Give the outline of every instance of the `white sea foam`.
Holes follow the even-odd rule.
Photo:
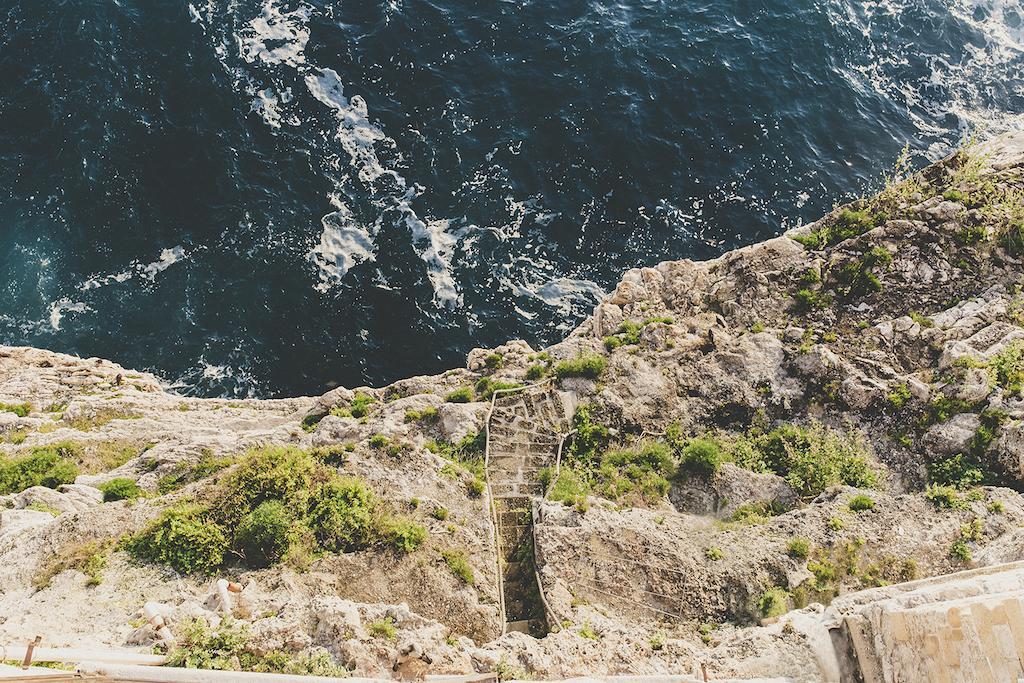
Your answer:
[[[285,64],[296,68],[305,62],[305,50],[310,34],[307,23],[312,9],[304,3],[291,12],[283,11],[271,0],[265,0],[261,14],[252,20],[248,24],[237,36],[240,54],[247,62],[252,63],[258,60],[266,64]]]
[[[306,74],[305,83],[312,96],[333,110],[338,121],[335,136],[360,181],[373,191],[381,177],[389,178],[386,197],[375,200],[378,210],[396,210],[411,233],[414,249],[427,266],[427,274],[435,293],[435,300],[442,306],[458,306],[462,300],[452,272],[452,264],[457,238],[450,221],[443,219],[421,219],[410,203],[422,189],[408,184],[404,177],[383,165],[377,155],[376,144],[395,144],[377,125],[370,121],[365,101],[359,96],[346,97],[340,75],[335,71],[326,67]],[[328,288],[332,279],[343,277],[354,264],[373,259],[376,250],[375,239],[380,227],[379,220],[372,227],[357,224],[347,206],[323,217],[320,242],[311,253],[311,258],[321,269],[320,289]]]
[[[75,302],[65,297],[53,302],[50,307],[49,319],[51,327],[54,331],[58,331],[62,329],[62,323],[65,313],[70,312],[83,312],[90,309],[84,302]]]
[[[183,259],[187,256],[185,249],[179,245],[174,247],[162,249],[157,259],[153,262],[145,263],[136,260],[131,262],[127,268],[117,273],[100,276],[93,275],[78,287],[81,292],[99,288],[114,283],[123,283],[137,276],[150,282],[155,281],[157,275]]]

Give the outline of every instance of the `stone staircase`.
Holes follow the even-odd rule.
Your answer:
[[[572,408],[570,395],[555,391],[548,382],[513,392],[496,394],[488,421],[487,473],[497,538],[499,577],[506,623],[504,631],[518,631],[541,637],[548,632],[541,592],[537,580],[533,541],[533,503],[545,493],[539,477],[542,469],[555,466],[561,436],[568,432]]]

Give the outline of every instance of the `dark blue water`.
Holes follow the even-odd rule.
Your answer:
[[[388,380],[457,365],[469,348],[521,337],[538,344],[555,340],[577,323],[626,268],[672,258],[705,258],[770,236],[872,186],[909,142],[919,163],[942,155],[968,130],[1000,131],[1024,108],[1024,27],[1019,3],[1003,0],[769,1],[420,0],[234,1],[71,0],[47,3],[6,1],[0,30],[0,341],[103,357],[156,372],[188,392],[205,395],[286,395]]]

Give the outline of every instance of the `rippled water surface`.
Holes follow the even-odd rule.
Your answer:
[[[536,344],[554,341],[574,326],[627,268],[671,258],[705,258],[772,235],[872,186],[908,142],[920,162],[941,156],[969,130],[1001,131],[1024,109],[1024,16],[1018,2],[966,0],[810,1],[389,0],[163,2],[120,0],[8,3],[0,39],[0,341],[108,358],[159,374],[185,392],[203,395],[288,395],[389,380],[458,365],[468,349],[520,336]]]

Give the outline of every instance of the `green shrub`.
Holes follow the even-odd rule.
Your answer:
[[[1005,505],[1000,500],[996,500],[989,503],[987,507],[987,511],[991,514],[1002,514],[1005,510]]]
[[[854,512],[859,512],[871,510],[875,507],[875,501],[869,496],[862,494],[852,496],[848,503],[848,508]]]
[[[472,568],[465,555],[462,551],[443,551],[441,555],[452,573],[464,583],[470,585],[474,584],[474,576]]]
[[[425,542],[427,533],[425,528],[410,519],[402,517],[394,517],[384,521],[382,528],[382,536],[385,542],[396,551],[403,553],[410,553],[416,550]]]
[[[793,294],[793,297],[800,308],[804,310],[819,310],[828,308],[832,302],[831,295],[820,291],[805,287],[798,290]]]
[[[234,471],[229,474],[215,498],[212,508],[213,518],[226,528],[235,529],[242,517],[266,500],[280,500],[291,510],[306,510],[311,492],[317,488],[316,484],[326,480],[334,473],[309,452],[292,446],[270,446],[250,451],[243,457]]]
[[[351,402],[349,409],[352,417],[359,418],[364,417],[369,411],[370,406],[377,402],[373,396],[357,392]]]
[[[724,555],[721,549],[717,547],[713,546],[705,549],[705,552],[704,552],[706,559],[713,561],[718,561],[722,559]]]
[[[376,638],[384,638],[392,641],[396,639],[396,630],[394,622],[390,618],[386,618],[369,623],[368,630],[369,634]]]
[[[490,370],[496,370],[502,367],[504,363],[503,355],[499,353],[492,353],[485,357],[485,366]]]
[[[473,390],[469,387],[462,387],[447,394],[445,401],[451,403],[468,403],[473,401],[474,397]]]
[[[930,462],[926,465],[930,481],[936,485],[951,487],[962,490],[969,489],[980,484],[986,480],[986,472],[984,468],[978,461],[971,457],[963,454],[958,454]]]
[[[845,524],[842,518],[838,517],[831,517],[827,523],[828,528],[833,531],[838,531],[844,528]]]
[[[376,504],[374,495],[362,481],[354,478],[339,478],[324,485],[310,506],[308,524],[318,542],[323,548],[335,552],[350,552],[368,547],[374,541],[374,511]]]
[[[601,494],[614,500],[621,500],[627,498],[637,498],[650,502],[656,502],[667,494],[670,486],[667,476],[671,475],[674,467],[671,448],[663,442],[648,441],[633,449],[618,449],[607,452],[601,459],[600,467],[593,473],[594,485]]]
[[[263,502],[242,518],[235,534],[234,546],[241,554],[248,565],[255,567],[266,567],[280,561],[288,551],[291,544],[291,530],[294,522],[289,510],[281,501],[269,500]]]
[[[792,538],[787,545],[787,554],[792,557],[798,559],[807,559],[810,554],[810,544],[808,540],[801,538]]]
[[[969,506],[960,497],[956,489],[951,486],[934,485],[927,488],[925,494],[926,499],[939,509],[965,509]]]
[[[950,557],[964,564],[969,564],[972,559],[972,552],[964,539],[958,539],[951,545],[949,553]]]
[[[889,251],[882,247],[874,247],[856,259],[845,264],[838,270],[836,278],[843,295],[848,298],[868,296],[869,294],[882,291],[882,285],[877,275],[873,272],[877,269],[887,267],[891,264],[893,257]]]
[[[99,485],[99,489],[103,494],[103,501],[108,502],[122,500],[131,500],[139,498],[143,493],[141,489],[134,480],[126,478],[116,478]]]
[[[547,370],[546,366],[538,364],[534,364],[527,369],[525,377],[530,381],[536,381],[541,379],[546,374]]]
[[[127,542],[127,550],[138,559],[150,562],[167,564],[182,574],[210,573],[222,566],[228,547],[227,539],[221,527],[203,515],[197,506],[181,506],[167,510],[145,529]]]
[[[439,521],[444,521],[448,519],[450,514],[449,510],[445,507],[441,506],[434,509],[432,513],[432,517]]]
[[[17,404],[5,403],[0,402],[0,412],[9,412],[14,414],[19,417],[26,417],[31,412],[32,408],[31,403],[21,403]]]
[[[589,487],[577,471],[569,467],[561,467],[557,480],[551,481],[552,472],[548,471],[541,479],[546,488],[551,487],[547,497],[553,501],[562,503],[568,506],[574,506],[581,510],[585,508]]]
[[[1024,340],[1017,340],[1012,342],[1004,349],[990,360],[988,365],[995,375],[995,380],[997,384],[1011,394],[1020,395],[1024,386]]]
[[[604,357],[596,354],[583,354],[573,359],[562,361],[556,364],[553,371],[558,380],[575,377],[580,377],[593,380],[598,379],[608,363]]]
[[[354,444],[347,444],[343,445],[335,445],[316,447],[311,450],[311,455],[318,460],[333,467],[340,467],[346,462],[349,452],[354,449]]]
[[[866,453],[858,439],[816,425],[807,428],[784,424],[766,433],[754,432],[732,444],[732,460],[741,466],[757,471],[769,471],[782,476],[802,496],[813,497],[834,484],[844,484],[859,488],[874,488],[877,484],[877,474],[869,464]]]
[[[595,421],[592,415],[592,407],[588,405],[580,405],[575,412],[573,419],[573,429],[575,433],[569,445],[568,456],[570,463],[582,469],[590,468],[599,461],[599,457],[609,446],[611,439],[608,427]]]
[[[490,377],[483,377],[475,384],[475,389],[480,399],[489,401],[496,392],[517,389],[523,386],[517,382],[507,382],[494,380]]]
[[[900,409],[913,398],[909,388],[907,384],[900,384],[891,392],[887,396],[888,403],[895,409]]]
[[[481,497],[486,489],[486,483],[484,479],[478,476],[466,482],[466,489],[469,496],[473,498],[477,498]]]
[[[17,493],[34,486],[42,486],[54,489],[63,484],[73,483],[78,474],[77,465],[63,458],[59,449],[54,447],[33,448],[28,455],[20,456],[5,460],[0,460],[0,494]]]
[[[428,407],[421,410],[410,410],[405,413],[405,422],[418,422],[422,424],[435,424],[440,420],[440,415],[436,407]]]
[[[742,505],[736,509],[730,517],[730,521],[735,523],[751,525],[763,524],[768,522],[771,517],[782,512],[774,504],[763,502],[756,502]]]
[[[712,439],[699,438],[690,440],[682,451],[681,472],[697,474],[709,479],[716,474],[721,465],[727,459],[719,443]]]
[[[373,449],[379,451],[387,449],[390,444],[390,439],[384,435],[379,433],[371,435],[368,441],[368,445]]]
[[[763,618],[771,618],[779,616],[787,612],[790,596],[788,592],[781,588],[777,587],[770,587],[762,594],[758,600],[757,605],[758,610]]]
[[[334,677],[348,677],[349,671],[335,664],[328,652],[321,650],[299,653],[286,652],[278,650],[265,651],[252,646],[250,632],[245,626],[237,625],[229,618],[220,622],[216,628],[211,628],[204,619],[199,618],[183,622],[175,628],[176,642],[168,654],[168,666],[211,670],[248,671],[274,674]]]

